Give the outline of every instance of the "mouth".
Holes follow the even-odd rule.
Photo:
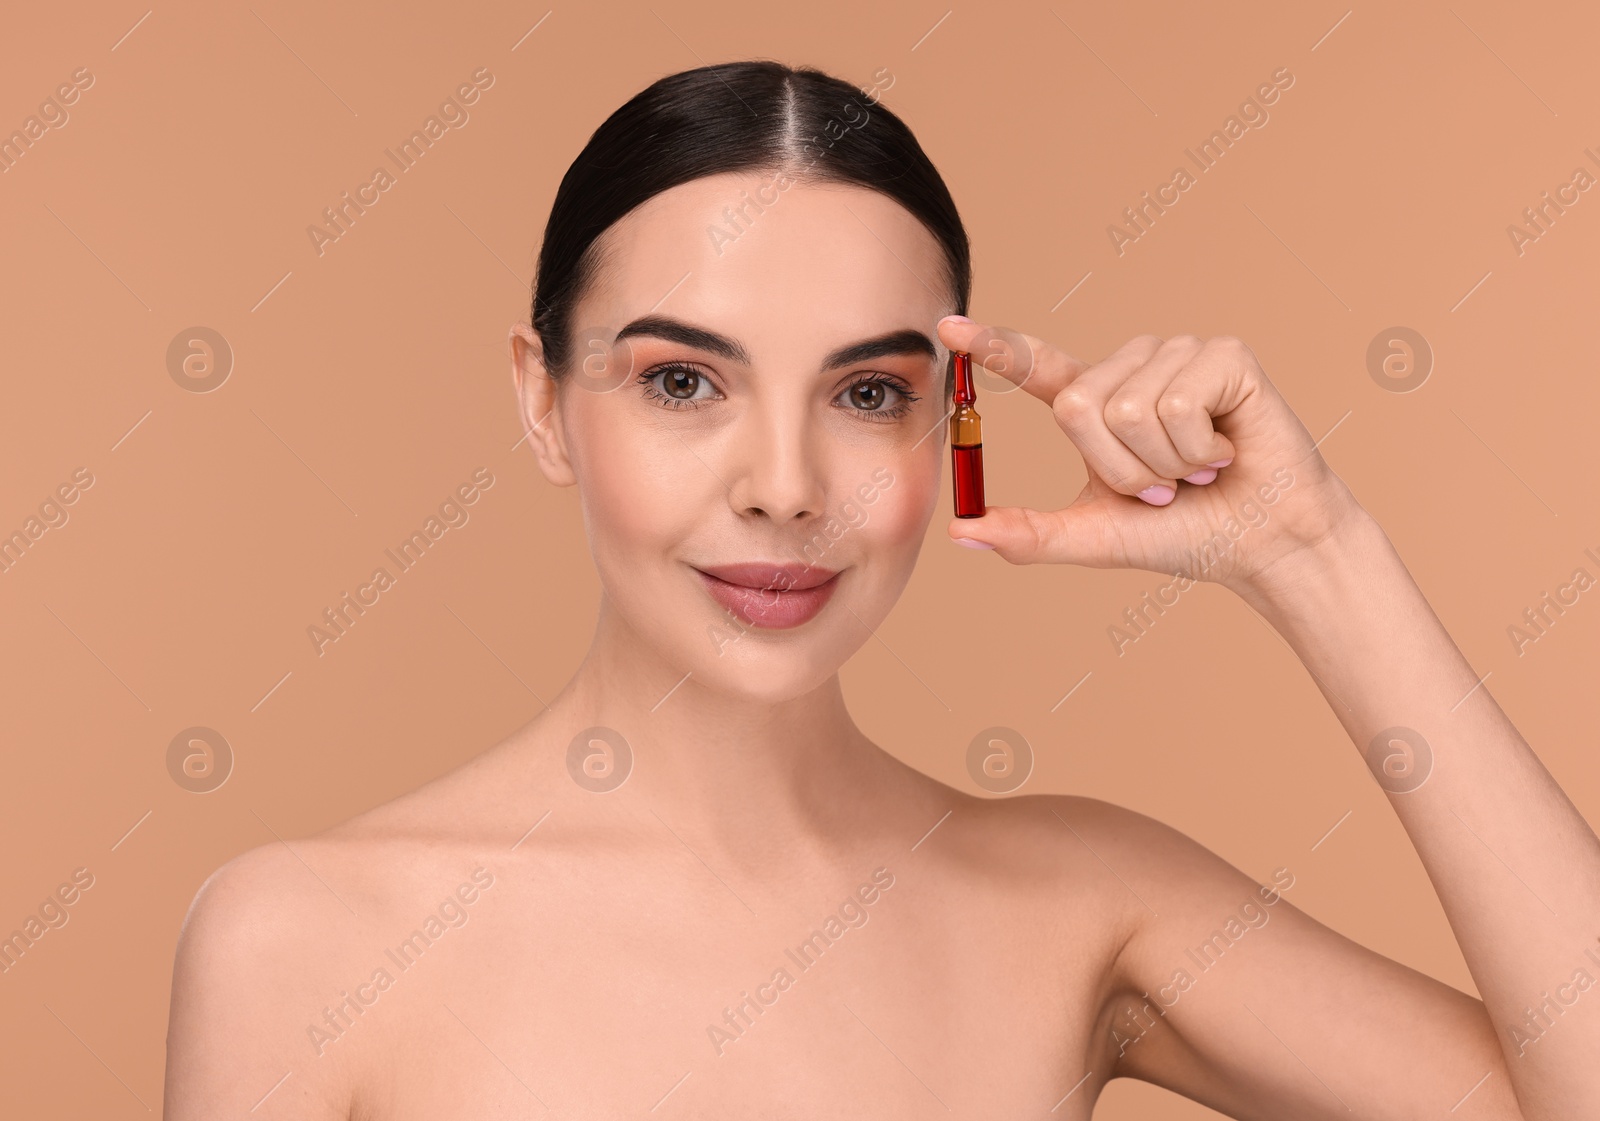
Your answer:
[[[750,562],[695,569],[710,596],[722,607],[747,623],[767,629],[785,629],[799,626],[817,615],[830,599],[838,583],[839,571],[789,563]]]

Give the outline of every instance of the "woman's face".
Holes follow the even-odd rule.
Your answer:
[[[560,485],[575,484],[609,608],[675,680],[690,671],[699,684],[773,701],[803,694],[829,678],[885,618],[908,580],[939,494],[946,411],[943,380],[949,352],[937,341],[936,322],[955,310],[938,241],[906,210],[876,191],[835,185],[778,187],[771,175],[724,174],[692,181],[653,198],[606,232],[599,278],[575,312],[573,367],[557,391],[539,376],[521,379],[529,423],[545,420],[534,441],[547,477]]]

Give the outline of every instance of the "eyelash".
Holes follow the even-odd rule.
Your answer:
[[[896,420],[907,414],[920,395],[914,394],[901,379],[882,374],[871,374],[851,383],[842,393],[847,393],[858,385],[866,383],[883,384],[896,391],[903,398],[899,403],[875,409],[849,409],[871,422],[880,423]],[[639,382],[646,398],[660,402],[662,407],[674,409],[699,408],[702,400],[677,398],[663,392],[654,382],[663,375],[675,373],[689,373],[710,383],[705,374],[691,366],[680,362],[669,362],[642,373]]]

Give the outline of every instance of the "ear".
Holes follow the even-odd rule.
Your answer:
[[[519,323],[513,325],[509,334],[512,378],[528,444],[533,449],[543,474],[555,486],[572,486],[576,481],[567,452],[565,438],[558,409],[560,396],[556,382],[544,367],[541,341],[529,326]]]

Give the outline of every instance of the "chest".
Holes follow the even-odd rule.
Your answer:
[[[952,898],[935,885],[903,877],[890,884],[742,900],[728,891],[582,890],[506,893],[469,926],[449,933],[393,980],[390,1013],[366,1039],[358,1117],[365,1121],[450,1121],[472,1117],[552,1115],[596,1120],[622,1117],[901,1118],[948,1116],[947,1112],[1041,1114],[1084,1119],[1104,1078],[1095,1031],[1110,940],[1088,920],[1075,924],[1046,900]]]

